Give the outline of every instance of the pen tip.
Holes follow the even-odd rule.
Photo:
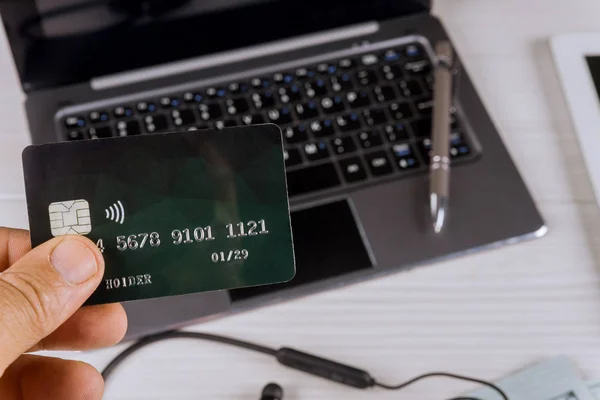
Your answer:
[[[442,223],[439,223],[439,221],[435,221],[433,224],[434,232],[437,234],[441,232],[443,225]]]
[[[434,193],[431,199],[431,215],[433,224],[433,228],[435,233],[440,233],[444,225],[446,204],[446,198],[442,197],[438,199]]]

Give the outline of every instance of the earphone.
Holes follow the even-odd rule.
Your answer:
[[[497,392],[503,400],[510,400],[505,392],[495,384],[479,379],[446,372],[434,372],[421,375],[400,384],[394,385],[385,384],[377,380],[366,371],[290,348],[284,347],[276,349],[228,337],[205,333],[177,331],[169,331],[164,333],[148,336],[138,341],[126,349],[111,361],[101,373],[106,383],[119,365],[127,358],[140,349],[157,342],[169,339],[183,338],[187,339],[206,340],[238,347],[257,352],[273,357],[282,365],[316,376],[336,382],[340,384],[360,389],[379,388],[389,390],[401,390],[421,380],[436,377],[442,377],[472,382],[486,386]],[[276,383],[269,383],[264,387],[260,400],[283,400],[284,390]],[[453,398],[448,400],[482,400],[475,398],[462,396]]]
[[[283,400],[283,390],[278,384],[274,383],[268,383],[263,389],[261,395],[260,400]]]

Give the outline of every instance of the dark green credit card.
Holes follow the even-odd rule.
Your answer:
[[[99,304],[287,282],[295,276],[295,267],[281,131],[275,124],[214,130],[205,130],[37,145],[27,147],[23,154],[26,193],[32,246],[36,246],[56,236],[71,234],[85,235],[97,244],[104,256],[106,269],[102,283],[86,304]]]

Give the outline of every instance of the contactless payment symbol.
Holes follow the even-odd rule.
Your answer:
[[[74,200],[58,202],[54,202],[49,205],[49,213],[51,232],[54,237],[69,234],[85,235],[91,232],[92,226],[91,227],[90,209],[88,201],[83,199]]]
[[[114,222],[121,224],[123,224],[125,217],[125,211],[123,206],[121,202],[117,200],[117,202],[110,206],[109,208],[105,209],[106,218]]]

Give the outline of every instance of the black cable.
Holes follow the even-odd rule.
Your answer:
[[[101,373],[105,381],[109,378],[116,368],[119,365],[128,357],[135,352],[151,344],[168,339],[184,338],[205,340],[239,347],[269,355],[274,357],[278,351],[274,349],[251,343],[231,338],[210,334],[194,332],[172,331],[146,337],[140,340],[125,350],[109,363]]]
[[[366,372],[358,369],[287,348],[275,349],[232,338],[211,334],[195,332],[171,331],[153,335],[141,339],[115,357],[102,371],[102,376],[106,382],[116,368],[128,357],[137,351],[149,345],[163,340],[181,338],[206,340],[238,347],[268,355],[275,358],[284,365],[315,375],[357,388],[378,387],[389,390],[400,390],[421,380],[432,377],[444,377],[477,383],[488,387],[499,393],[504,400],[509,400],[508,396],[497,386],[492,383],[478,379],[450,373],[438,372],[423,374],[403,383],[396,385],[388,385],[377,381]],[[461,396],[449,400],[482,400],[477,398]]]
[[[434,377],[444,377],[477,383],[488,387],[494,390],[500,394],[504,400],[509,400],[508,397],[503,390],[494,384],[490,382],[485,381],[474,378],[459,375],[450,373],[440,372],[434,372],[421,375],[403,383],[396,385],[387,385],[376,381],[375,385],[386,389],[393,390],[400,390],[423,379]],[[461,397],[453,400],[465,399],[464,400],[470,399],[468,398]]]
[[[459,397],[450,399],[451,400],[481,400],[481,399],[470,397]]]

